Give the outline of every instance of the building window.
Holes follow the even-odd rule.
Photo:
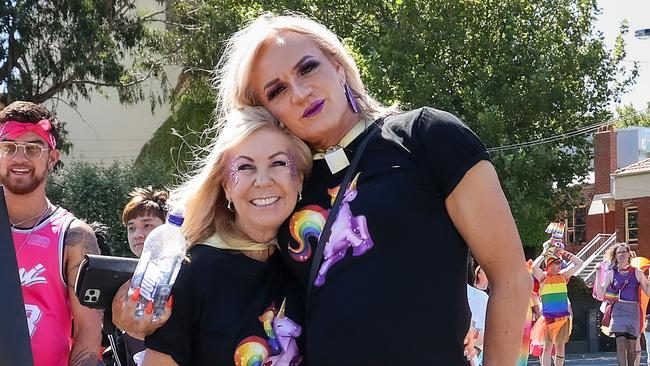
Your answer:
[[[631,244],[638,244],[638,208],[635,206],[630,206],[625,208],[625,225],[626,239],[626,243]]]
[[[567,242],[576,245],[586,244],[586,221],[585,223],[586,206],[582,206],[574,209],[569,214],[567,218]]]

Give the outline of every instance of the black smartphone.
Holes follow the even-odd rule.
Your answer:
[[[138,262],[138,259],[121,257],[96,255],[88,254],[85,257],[80,266],[75,287],[75,292],[78,299],[81,304],[87,307],[95,309],[105,309],[110,308],[114,297],[118,289],[127,281],[132,277]]]

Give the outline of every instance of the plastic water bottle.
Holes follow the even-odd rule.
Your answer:
[[[136,306],[135,317],[140,318],[149,302],[153,301],[153,318],[157,318],[164,312],[164,308],[167,301],[186,252],[187,245],[186,240],[180,228],[184,219],[184,207],[173,207],[169,213],[165,223],[153,229],[145,239],[142,253],[132,278],[129,292],[130,296],[136,289],[140,287],[140,296]]]

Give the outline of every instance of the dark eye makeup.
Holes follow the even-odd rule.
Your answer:
[[[298,72],[299,76],[304,76],[308,74],[313,71],[320,66],[320,62],[315,59],[308,59],[298,68]],[[274,87],[267,91],[266,96],[269,101],[273,100],[275,98],[287,88],[281,83],[277,83]]]

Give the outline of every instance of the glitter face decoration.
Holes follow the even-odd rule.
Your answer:
[[[234,185],[236,185],[239,183],[238,166],[238,162],[236,159],[231,162],[229,169],[229,175],[231,180]]]
[[[290,170],[291,175],[293,179],[297,179],[298,175],[297,166],[295,162],[295,159],[293,159],[293,156],[290,156],[287,161],[287,165]]]
[[[239,156],[231,161],[229,168],[229,177],[234,186],[245,180],[253,182],[257,179],[262,170],[271,177],[279,176],[277,175],[289,173],[293,180],[297,179],[298,175],[297,167],[294,160],[288,155],[283,152],[279,152],[270,156],[267,167],[265,163],[259,163],[245,156]]]

